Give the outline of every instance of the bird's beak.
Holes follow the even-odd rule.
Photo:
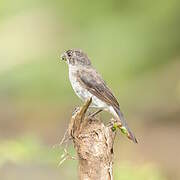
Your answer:
[[[67,61],[66,56],[65,53],[61,54],[60,58],[61,60],[66,61],[66,59]]]

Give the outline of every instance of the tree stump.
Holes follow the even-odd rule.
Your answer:
[[[116,133],[113,130],[113,120],[106,126],[99,120],[93,117],[85,115],[88,108],[91,103],[92,99],[90,99],[81,107],[74,113],[71,119],[68,130],[69,130],[69,135],[72,137],[75,149],[76,149],[79,161],[79,180],[112,180],[113,178],[112,172],[113,158],[113,146]]]

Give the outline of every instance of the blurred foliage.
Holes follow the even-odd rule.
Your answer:
[[[7,71],[0,76],[0,83],[3,84],[0,88],[1,94],[16,98],[16,100],[22,99],[27,97],[31,98],[52,99],[61,98],[68,102],[68,95],[71,91],[67,82],[67,70],[62,64],[58,66],[59,56],[64,49],[75,47],[84,49],[89,55],[95,65],[102,73],[107,81],[112,84],[123,83],[127,81],[127,79],[131,79],[138,75],[173,61],[179,55],[180,43],[180,35],[179,37],[180,26],[178,22],[180,17],[179,8],[180,2],[176,0],[168,1],[146,1],[138,0],[118,1],[116,0],[103,2],[94,0],[89,3],[87,1],[79,0],[75,2],[71,0],[36,1],[18,0],[12,1],[0,1],[1,14],[0,18],[2,29],[0,33],[2,52],[0,52],[0,58],[6,60],[2,62],[1,69],[9,67]],[[10,68],[15,63],[19,67]]]
[[[6,141],[6,140],[0,142],[0,164],[1,166],[6,163],[8,163],[8,162],[17,164],[33,162],[36,163],[57,163],[58,159],[58,154],[62,153],[62,150],[60,149],[53,149],[47,148],[35,138],[29,137],[22,137],[24,138],[10,140]]]
[[[69,179],[74,179],[77,175],[76,169],[77,163],[73,161],[75,160],[69,159],[68,159],[62,164],[58,167],[58,164],[60,160],[63,153],[63,152],[62,148],[57,147],[53,148],[49,148],[40,142],[35,138],[34,138],[30,136],[28,137],[24,137],[22,138],[5,141],[0,141],[0,166],[9,163],[16,165],[17,163],[18,165],[25,164],[29,164],[33,163],[34,165],[37,164],[51,165],[52,167],[57,168],[58,168],[61,173],[62,172],[68,167],[71,171],[71,178],[69,175]],[[149,180],[166,180],[165,176],[161,173],[157,167],[153,165],[144,164],[143,166],[141,165],[137,165],[135,166],[129,163],[122,162],[120,165],[115,164],[114,171],[114,178],[117,179],[127,180],[132,179],[136,180],[140,179]],[[68,150],[69,153],[74,156],[75,153],[72,147],[69,147]]]
[[[105,0],[104,2],[92,0],[91,2],[80,0],[75,1],[71,0],[34,0],[30,1],[26,0],[5,0],[0,2],[0,60],[0,96],[2,104],[7,103],[16,103],[24,101],[23,105],[28,104],[32,101],[36,104],[39,101],[44,103],[44,100],[49,101],[57,102],[61,105],[65,103],[70,104],[72,100],[76,99],[69,85],[67,74],[67,67],[63,64],[59,62],[59,55],[65,49],[73,47],[79,47],[85,50],[92,59],[93,63],[102,74],[115,91],[129,91],[129,84],[133,82],[139,81],[139,78],[145,78],[141,82],[134,85],[133,90],[138,86],[142,87],[140,94],[143,94],[149,90],[153,95],[148,94],[145,99],[144,106],[147,101],[147,96],[149,96],[148,103],[151,99],[156,106],[157,101],[154,99],[159,98],[158,90],[162,93],[171,86],[178,93],[179,82],[174,82],[175,76],[179,75],[177,70],[172,69],[168,71],[172,65],[179,66],[175,61],[179,61],[180,38],[179,34],[180,28],[179,21],[180,13],[179,8],[180,2],[177,0],[168,1],[168,0],[149,1],[135,0],[117,0],[109,1]],[[161,89],[162,83],[158,73],[162,71],[165,65],[166,73],[160,76],[166,76],[166,86]],[[174,94],[173,89],[164,95],[161,100]],[[127,96],[128,98],[133,92],[131,91]],[[157,79],[156,84],[152,83]],[[151,85],[146,89],[147,84]],[[174,76],[170,79],[172,73]]]
[[[47,147],[47,141],[50,145],[63,133],[70,115],[73,110],[72,106],[79,104],[78,99],[73,92],[68,81],[68,67],[60,61],[59,56],[65,49],[74,48],[81,48],[88,54],[93,64],[101,74],[115,93],[128,120],[133,126],[141,140],[139,147],[129,146],[121,140],[117,142],[122,154],[121,158],[137,162],[132,157],[143,160],[152,161],[168,169],[167,174],[172,174],[174,180],[179,172],[180,162],[175,155],[179,151],[180,145],[176,140],[179,135],[180,99],[180,86],[179,75],[180,63],[179,59],[180,55],[180,26],[179,22],[180,14],[180,0],[158,0],[154,1],[132,0],[114,0],[110,1],[82,0],[0,0],[0,140],[0,171],[8,166],[7,170],[9,174],[9,163],[16,164],[22,173],[26,164],[44,166],[57,167],[62,149]],[[123,162],[115,166],[115,179],[130,179],[163,180],[166,178],[161,174],[161,169],[153,165],[137,165],[127,164]],[[68,161],[59,172],[63,178],[74,179],[77,162]],[[36,138],[26,136],[27,133],[34,134]],[[176,146],[173,154],[171,147]],[[13,175],[8,179],[15,179]],[[20,135],[22,138],[13,138]],[[36,167],[39,173],[41,168]],[[42,138],[46,143],[41,143]],[[73,148],[69,150],[74,153]],[[47,172],[51,178],[51,173]],[[1,179],[6,179],[0,176]]]
[[[142,166],[134,166],[127,163],[121,163],[123,164],[115,168],[114,174],[114,178],[118,180],[118,179],[127,180],[133,179],[134,180],[166,180],[166,177],[160,172],[158,168],[153,165],[146,165],[146,164]]]

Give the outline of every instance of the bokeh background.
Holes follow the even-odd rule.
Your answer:
[[[68,160],[58,167],[63,152],[62,147],[54,146],[59,143],[65,131],[74,108],[82,103],[74,94],[68,80],[68,69],[66,64],[60,61],[59,56],[66,48],[81,48],[88,54],[93,64],[102,75],[119,100],[130,126],[134,131],[139,141],[139,145],[134,145],[119,133],[115,142],[114,174],[115,179],[128,180],[132,179],[151,180],[176,180],[180,179],[180,69],[180,0],[158,0],[154,1],[134,0],[106,0],[102,1],[90,0],[0,0],[0,7],[0,180],[47,180],[52,179],[57,180],[64,179],[73,180],[78,178],[77,171],[77,161]],[[103,113],[101,117],[106,123],[111,116]],[[76,155],[70,143],[68,150],[71,154]]]

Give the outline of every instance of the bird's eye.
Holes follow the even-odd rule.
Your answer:
[[[72,56],[72,52],[73,51],[69,50],[66,52],[69,58],[70,57]]]

